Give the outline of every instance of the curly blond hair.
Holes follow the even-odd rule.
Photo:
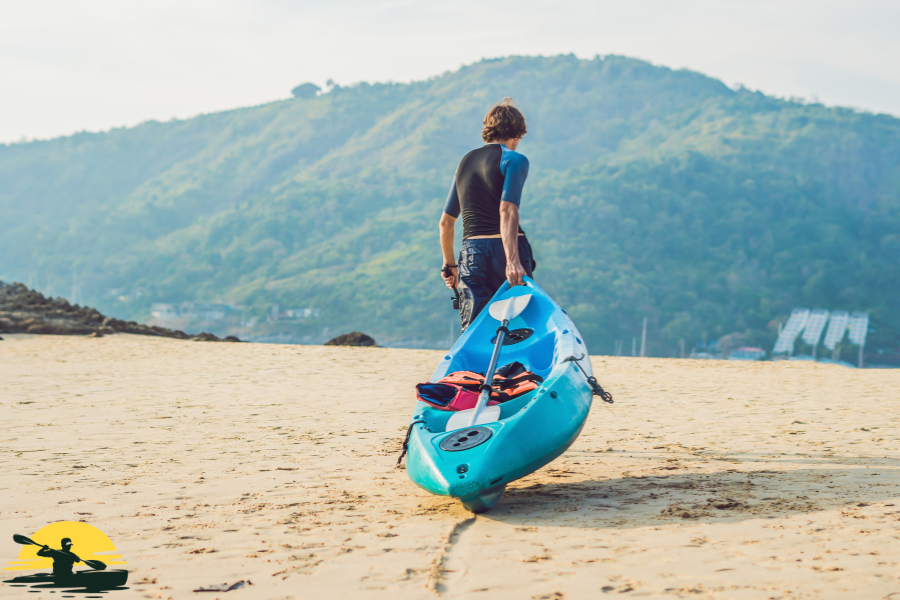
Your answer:
[[[484,126],[481,133],[483,140],[487,143],[505,139],[521,138],[528,132],[524,116],[510,97],[505,97],[502,102],[497,104],[489,110],[483,121]]]

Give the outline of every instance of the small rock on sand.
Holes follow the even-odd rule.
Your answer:
[[[376,341],[370,336],[360,332],[352,332],[335,337],[324,344],[328,346],[348,346],[371,347],[376,347]]]

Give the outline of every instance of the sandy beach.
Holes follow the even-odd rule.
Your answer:
[[[128,564],[130,589],[107,597],[272,599],[365,598],[446,598],[537,599],[627,597],[745,599],[796,598],[900,598],[900,436],[897,429],[900,370],[861,370],[802,362],[764,363],[592,357],[595,374],[617,399],[611,408],[596,402],[581,437],[559,460],[510,486],[496,509],[474,518],[454,500],[432,496],[413,485],[395,464],[414,400],[413,384],[428,379],[441,353],[430,351],[194,342],[119,334],[98,338],[20,335],[0,340],[0,516],[3,566],[19,554],[12,533],[31,534],[55,520],[84,520],[108,533]],[[244,579],[253,585],[225,594],[197,594],[192,589]],[[0,585],[0,597],[27,597],[24,592]],[[60,596],[29,592],[30,599]]]

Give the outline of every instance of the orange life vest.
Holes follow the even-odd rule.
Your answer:
[[[504,402],[529,392],[538,388],[543,381],[541,377],[524,369],[521,364],[516,362],[498,369],[498,372],[504,372],[509,375],[495,374],[491,387],[491,401]],[[449,374],[440,380],[439,383],[453,384],[472,391],[479,391],[484,382],[484,374],[467,371],[458,371]]]

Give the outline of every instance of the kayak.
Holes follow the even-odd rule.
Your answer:
[[[41,573],[24,576],[20,576],[8,581],[8,583],[25,584],[48,584],[54,587],[81,588],[97,591],[108,590],[123,586],[127,582],[128,570],[110,569],[112,570],[88,570],[76,571],[71,576],[59,577],[49,573]]]
[[[408,434],[406,471],[413,482],[431,493],[458,498],[467,509],[478,514],[496,506],[508,484],[535,471],[561,455],[577,438],[589,413],[595,388],[588,381],[594,381],[587,350],[579,332],[567,314],[532,279],[525,277],[525,285],[511,287],[505,282],[491,300],[491,304],[531,294],[523,311],[509,321],[507,335],[500,349],[499,364],[518,362],[543,379],[537,389],[499,404],[499,419],[489,422],[457,427],[458,419],[451,420],[454,411],[440,409],[420,400],[416,402]],[[468,371],[484,374],[491,359],[500,322],[490,314],[490,304],[479,315],[441,360],[429,381],[434,384],[453,372]]]

